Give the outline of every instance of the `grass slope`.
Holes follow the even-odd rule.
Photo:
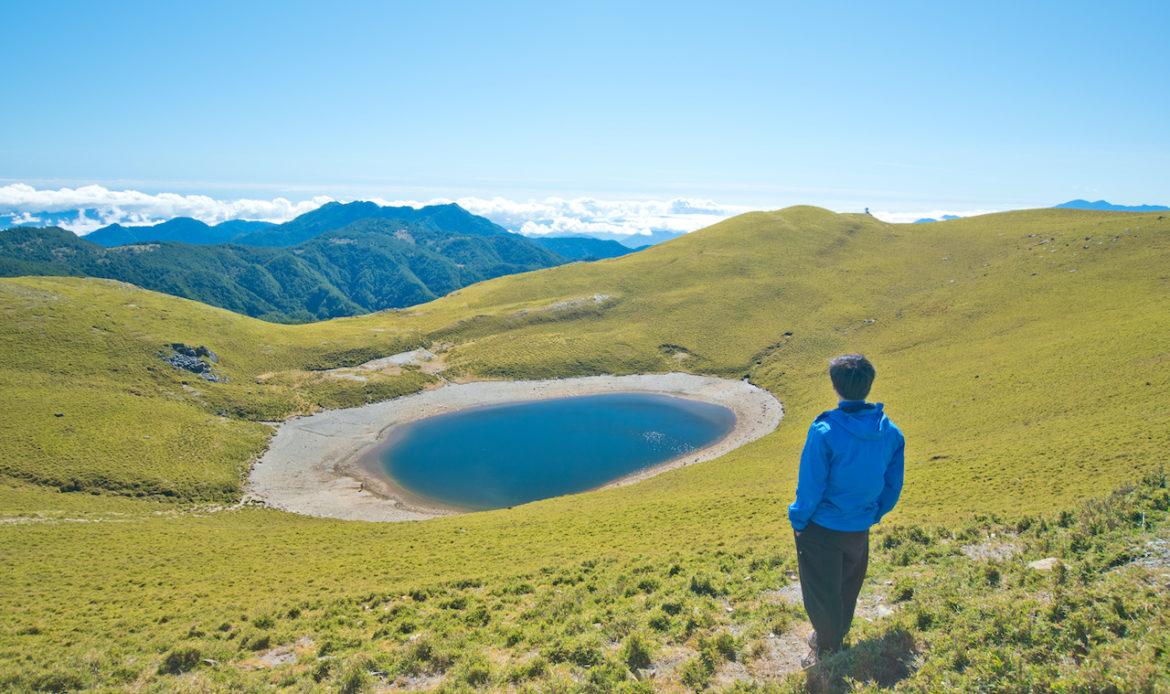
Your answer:
[[[799,612],[768,597],[794,566],[784,514],[807,421],[833,403],[823,375],[826,357],[845,351],[866,351],[879,365],[878,395],[908,436],[907,489],[878,544],[877,574],[916,585],[911,608],[860,630],[855,660],[837,664],[853,676],[900,679],[923,688],[1034,681],[1102,682],[1085,663],[1137,678],[1164,665],[1166,649],[1141,633],[1166,624],[1166,597],[1148,572],[1109,573],[1165,531],[1165,492],[1157,480],[1063,521],[1056,514],[1166,463],[1170,418],[1160,401],[1170,384],[1170,221],[1162,217],[1044,209],[912,226],[804,207],[745,215],[634,255],[496,279],[407,310],[299,326],[280,326],[104,281],[46,278],[0,280],[0,386],[6,415],[1,424],[0,550],[11,568],[0,579],[0,683],[15,686],[203,687],[357,685],[371,677],[470,686],[608,690],[639,685],[627,673],[644,656],[659,664],[654,686],[689,688],[722,683],[737,662],[761,685],[769,631],[787,632]],[[713,462],[668,473],[635,486],[418,524],[378,525],[324,521],[250,508],[216,510],[238,494],[241,472],[267,438],[262,420],[413,391],[429,378],[411,370],[376,383],[339,382],[316,370],[440,342],[455,375],[538,377],[680,369],[750,378],[784,400],[787,418],[776,433]],[[1051,590],[1018,562],[1001,568],[998,581],[958,553],[958,544],[994,532],[1020,533],[1026,559],[1057,551],[1082,572],[1066,605],[1019,638],[1050,655],[1025,662],[1007,658],[1002,634],[974,630],[964,621],[991,614],[1009,624],[1012,606],[1025,599],[1043,610]],[[219,353],[228,384],[195,384],[157,359],[157,351],[171,340],[207,345]],[[314,641],[296,666],[248,669],[252,655],[306,636]],[[1119,632],[1076,634],[1100,601],[1115,600]],[[819,680],[798,678],[772,685],[817,688]],[[1081,638],[1075,657],[1055,649]]]

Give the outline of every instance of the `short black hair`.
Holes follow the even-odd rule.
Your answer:
[[[829,367],[829,373],[834,389],[844,400],[863,400],[869,394],[876,372],[872,363],[861,354],[849,354],[836,357],[830,360]]]

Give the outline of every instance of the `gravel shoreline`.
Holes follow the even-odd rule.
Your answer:
[[[286,421],[279,426],[266,452],[249,472],[248,497],[278,509],[313,516],[350,520],[389,522],[426,519],[459,512],[433,506],[401,490],[387,476],[362,464],[366,454],[383,441],[392,427],[432,416],[484,405],[606,393],[639,392],[664,394],[722,405],[732,410],[737,420],[731,432],[714,444],[611,482],[602,488],[633,484],[663,472],[715,458],[775,430],[784,414],[781,404],[770,393],[746,382],[682,373],[604,376],[532,381],[482,381],[454,384],[356,408],[327,411]]]

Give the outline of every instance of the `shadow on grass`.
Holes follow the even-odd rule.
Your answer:
[[[862,683],[884,687],[891,687],[911,674],[913,660],[917,654],[913,637],[904,628],[893,628],[879,636],[861,641],[846,650],[827,658],[806,673],[806,691],[816,694],[842,692],[851,689],[849,683]]]

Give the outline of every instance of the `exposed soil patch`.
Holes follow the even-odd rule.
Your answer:
[[[287,644],[275,647],[240,663],[240,667],[244,669],[269,669],[297,662],[298,658],[311,652],[314,646],[314,641],[308,637],[302,637],[292,644]]]
[[[1020,553],[1021,549],[1019,545],[1009,539],[1001,539],[993,538],[983,542],[960,546],[961,553],[970,559],[976,561],[1005,561]]]

